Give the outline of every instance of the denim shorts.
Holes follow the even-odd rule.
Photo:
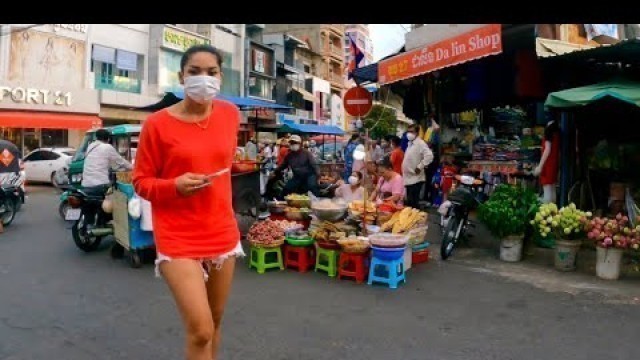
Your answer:
[[[237,244],[233,250],[212,258],[205,258],[193,259],[200,262],[202,267],[203,275],[205,281],[208,281],[209,273],[212,268],[219,270],[222,268],[224,261],[230,257],[244,257],[245,253],[243,249],[240,240]],[[165,261],[172,261],[173,259],[168,256],[158,252],[155,262],[155,271],[156,277],[161,277],[160,264]]]

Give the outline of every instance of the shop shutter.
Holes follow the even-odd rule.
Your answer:
[[[136,71],[138,70],[138,63],[137,65],[138,55],[134,53],[118,49],[116,55],[116,67],[121,70]]]
[[[116,51],[115,49],[95,44],[94,43],[92,51],[92,59],[104,63],[115,64]]]

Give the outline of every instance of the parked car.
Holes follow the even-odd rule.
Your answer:
[[[56,180],[56,174],[65,172],[68,168],[75,153],[74,148],[39,148],[29,153],[24,159],[24,164],[27,181],[36,182],[50,183],[56,186],[60,185]]]

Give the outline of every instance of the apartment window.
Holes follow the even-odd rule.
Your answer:
[[[307,73],[311,73],[311,69],[310,65],[306,64],[304,64],[304,72]]]
[[[141,93],[141,84],[138,69],[141,56],[131,52],[123,50],[106,47],[95,44],[92,49],[92,56],[91,69],[95,74],[95,88],[109,90],[124,92]]]
[[[273,99],[273,95],[274,81],[271,79],[255,76],[250,76],[249,81],[249,94],[252,96],[258,97],[271,100]]]

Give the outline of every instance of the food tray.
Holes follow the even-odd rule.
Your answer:
[[[336,222],[344,218],[347,211],[347,207],[340,209],[321,209],[312,207],[312,212],[319,220],[332,222]]]
[[[318,247],[329,250],[339,250],[342,248],[341,247],[337,242],[329,241],[317,241],[316,243]]]
[[[406,233],[409,239],[408,243],[413,246],[414,245],[423,244],[421,243],[425,242],[428,229],[428,225],[423,225],[425,226],[420,226],[415,228],[411,230]]]
[[[373,234],[368,237],[372,246],[384,248],[397,248],[406,246],[410,238],[405,234],[399,234],[399,235],[388,233],[380,233],[376,234]]]
[[[298,221],[303,221],[308,220],[311,218],[310,213],[305,211],[301,211],[296,208],[290,208],[284,211],[287,219],[289,220]]]
[[[289,207],[298,208],[311,208],[311,199],[291,199],[288,195],[285,199]]]

